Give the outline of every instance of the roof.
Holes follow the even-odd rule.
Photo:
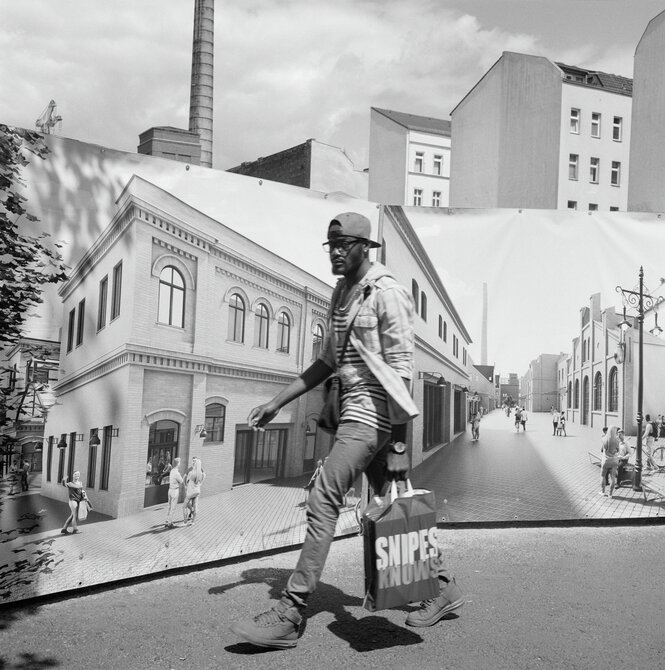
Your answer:
[[[383,109],[372,107],[371,109],[383,115],[387,118],[411,130],[451,137],[451,123],[449,119],[440,119]]]
[[[494,365],[473,365],[484,377],[490,381],[493,381],[494,371]]]
[[[566,79],[574,83],[603,89],[611,92],[620,93],[626,95],[632,95],[633,79],[626,77],[594,70],[590,70],[576,66],[571,66],[558,62],[556,64],[564,73]]]

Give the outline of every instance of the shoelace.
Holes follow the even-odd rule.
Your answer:
[[[286,618],[283,612],[278,611],[276,608],[271,608],[271,609],[261,613],[253,618],[256,624],[265,626],[277,624],[283,622]]]

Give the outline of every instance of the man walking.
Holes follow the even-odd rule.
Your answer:
[[[348,212],[336,216],[330,223],[324,248],[329,255],[333,274],[341,277],[332,294],[326,341],[322,355],[294,381],[270,401],[252,410],[247,421],[255,429],[261,429],[276,416],[280,408],[318,385],[335,372],[341,383],[341,408],[340,421],[329,457],[308,498],[307,532],[297,565],[288,582],[280,600],[273,608],[251,619],[235,623],[230,629],[249,642],[261,647],[283,648],[296,646],[304,609],[320,578],[329,550],[345,494],[359,475],[365,471],[373,491],[379,495],[384,494],[388,478],[402,479],[410,466],[404,443],[408,423],[418,412],[409,392],[413,366],[414,339],[413,308],[410,295],[381,264],[369,262],[369,250],[381,246],[371,239],[370,221],[360,213]],[[439,566],[440,593],[438,598],[422,603],[420,609],[408,615],[407,625],[428,626],[437,622],[447,613],[462,606],[464,601],[454,579]]]

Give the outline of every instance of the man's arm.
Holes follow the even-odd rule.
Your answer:
[[[248,416],[248,424],[255,429],[260,429],[273,420],[282,407],[318,385],[330,376],[333,370],[329,365],[318,358],[313,364],[270,401],[253,409]]]

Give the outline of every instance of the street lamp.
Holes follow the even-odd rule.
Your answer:
[[[643,336],[644,312],[664,300],[663,295],[655,298],[645,291],[643,266],[640,266],[639,275],[639,291],[630,290],[617,286],[616,291],[622,294],[623,300],[637,311],[638,331],[639,338],[638,343],[638,380],[636,453],[635,468],[633,480],[633,490],[642,491],[641,481],[642,469],[642,443],[643,379]],[[624,319],[621,325],[627,324],[624,306]]]

